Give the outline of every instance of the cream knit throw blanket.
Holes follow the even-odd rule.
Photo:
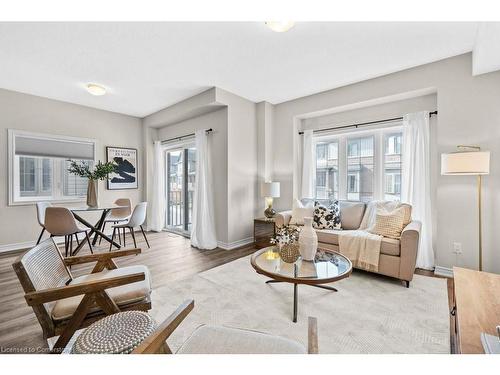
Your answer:
[[[369,232],[374,226],[377,210],[381,209],[387,211],[392,211],[400,207],[401,203],[397,201],[373,201],[368,204],[359,229],[357,230],[347,230],[339,232],[339,252],[350,259],[354,267],[374,272],[378,272],[382,236],[376,235]]]

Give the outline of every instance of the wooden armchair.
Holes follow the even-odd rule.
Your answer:
[[[176,354],[308,354],[318,354],[317,318],[309,317],[308,324],[308,346],[307,350],[303,345],[292,340],[255,331],[223,327],[203,325],[197,328],[178,350]],[[173,354],[166,342],[168,338],[186,317],[194,307],[194,300],[187,300],[158,327],[153,334],[148,336],[131,354],[153,354],[158,353]]]
[[[44,339],[59,335],[52,352],[61,352],[77,329],[86,327],[103,316],[126,310],[138,310],[147,311],[151,309],[150,295],[151,291],[149,272],[146,266],[133,266],[118,268],[113,259],[126,256],[139,254],[141,249],[130,249],[108,253],[69,257],[64,259],[54,241],[51,237],[30,250],[16,261],[13,266],[24,290],[27,303],[31,306],[42,328]],[[68,266],[96,262],[91,274],[73,277]]]

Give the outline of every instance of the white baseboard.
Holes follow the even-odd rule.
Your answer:
[[[36,239],[34,240],[25,242],[15,243],[0,245],[0,254],[3,253],[17,252],[18,251],[28,249],[34,247],[36,244]],[[64,237],[54,237],[57,244],[64,244]],[[104,232],[107,235],[111,237],[112,231],[111,229],[106,228]],[[78,237],[80,240],[84,240],[86,236],[82,233],[78,233]],[[46,231],[43,237],[42,241],[49,238]]]
[[[36,240],[32,240],[34,241],[30,241],[18,243],[0,245],[0,253],[4,253],[15,252],[22,250],[28,249],[34,247],[36,244]],[[64,243],[64,237],[55,237],[56,244],[60,244]],[[84,238],[79,235],[79,239],[82,240]],[[43,240],[42,241],[48,238],[44,236]]]
[[[254,238],[252,237],[248,237],[250,238],[247,238],[229,243],[227,243],[220,241],[217,242],[219,248],[226,250],[230,250],[247,245],[254,242]]]
[[[35,246],[36,242],[37,241],[26,241],[28,242],[23,242],[10,244],[0,245],[0,253],[6,253],[13,252],[30,248]]]
[[[454,277],[452,268],[445,267],[439,266],[435,266],[434,274],[440,276],[449,277],[447,278],[452,278]]]

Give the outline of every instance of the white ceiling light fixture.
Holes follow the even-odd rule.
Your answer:
[[[285,32],[289,30],[294,27],[295,23],[296,22],[290,21],[268,21],[264,23],[272,30],[276,32]]]
[[[106,88],[100,85],[93,83],[88,83],[86,86],[87,91],[91,94],[95,96],[101,96],[105,94],[106,94]]]

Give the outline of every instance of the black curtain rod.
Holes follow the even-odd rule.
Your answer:
[[[163,143],[167,143],[173,141],[179,141],[183,139],[184,138],[191,137],[195,136],[195,133],[191,133],[191,134],[184,135],[179,137],[171,138],[172,139],[163,140],[161,141],[162,145]],[[213,130],[211,127],[210,129],[206,129],[205,131],[207,134],[213,131]]]
[[[325,131],[342,129],[351,128],[357,128],[363,126],[375,125],[376,124],[395,121],[401,120],[404,118],[402,117],[395,117],[397,118],[392,118],[381,120],[367,122],[342,126],[315,130],[312,132],[321,132]],[[433,115],[437,115],[439,111],[434,111],[429,113],[429,118]],[[299,134],[299,135],[303,135],[304,133],[302,130]]]

